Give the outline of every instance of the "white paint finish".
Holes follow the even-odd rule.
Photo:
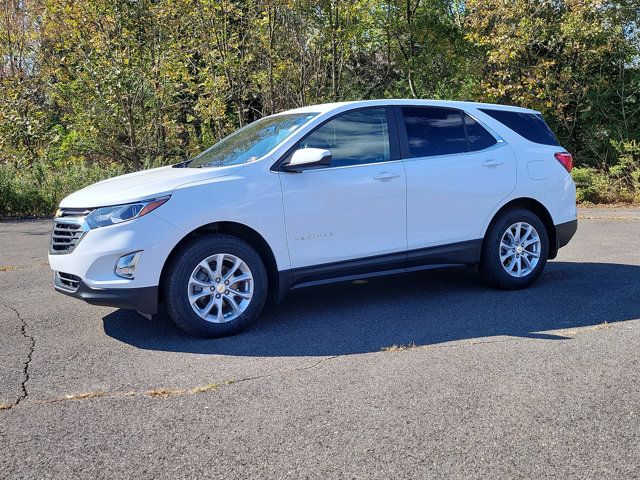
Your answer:
[[[532,180],[544,180],[550,177],[550,165],[552,161],[558,161],[554,158],[553,160],[549,159],[545,160],[539,160],[529,161],[527,164],[527,169],[529,176]]]
[[[80,276],[91,288],[139,288],[157,285],[164,262],[173,247],[182,237],[184,233],[160,218],[154,212],[135,220],[92,230],[86,233],[71,254],[49,254],[48,259],[51,269]],[[116,276],[114,270],[119,257],[137,250],[144,250],[136,267],[135,279],[129,280]]]
[[[552,155],[563,148],[532,144],[479,110],[473,103],[401,100],[383,100],[304,107],[297,111],[320,112],[318,116],[300,128],[263,158],[245,165],[216,168],[163,168],[140,172],[97,183],[67,197],[61,204],[66,208],[87,208],[125,203],[170,194],[171,200],[147,216],[121,224],[89,231],[71,254],[48,256],[52,269],[78,275],[92,287],[128,288],[158,285],[160,274],[170,252],[189,232],[212,222],[235,222],[253,229],[266,240],[273,251],[278,270],[395,252],[482,237],[495,213],[510,200],[524,197],[536,199],[547,208],[556,224],[576,220],[575,186],[570,176]],[[476,153],[309,171],[299,174],[270,172],[273,163],[315,126],[329,117],[356,108],[380,105],[437,105],[463,109],[505,140],[508,145]],[[120,255],[144,249],[133,281],[115,277],[113,269]],[[548,169],[547,178],[533,180],[528,165],[542,161]],[[512,107],[490,106],[503,109]],[[534,177],[543,175],[536,171]]]
[[[559,224],[572,221],[577,219],[576,194],[576,187],[570,175],[564,168],[553,156],[555,152],[564,150],[560,147],[536,145],[525,141],[513,140],[517,143],[513,148],[516,153],[517,163],[517,184],[515,189],[495,207],[487,219],[482,231],[483,237],[493,217],[504,205],[518,198],[530,198],[539,202],[548,210],[554,224]],[[548,161],[549,177],[541,180],[533,180],[528,173],[528,162],[533,159],[537,161]]]
[[[289,269],[289,259],[285,234],[281,192],[278,176],[269,171],[271,162],[251,163],[236,169],[237,173],[208,179],[178,187],[173,191],[170,200],[150,214],[134,220],[89,231],[71,254],[49,255],[50,268],[80,276],[89,286],[103,288],[132,288],[158,285],[162,269],[173,248],[189,233],[208,223],[228,221],[239,223],[255,230],[270,244],[279,270]],[[137,250],[144,250],[136,271],[135,280],[128,280],[115,276],[114,268],[119,256]],[[207,169],[190,169],[199,171]]]
[[[228,175],[238,170],[242,166],[235,165],[226,167],[210,168],[182,168],[162,167],[128,174],[101,181],[71,194],[62,201],[60,206],[64,208],[92,208],[102,206],[109,206],[134,202],[140,200],[163,196],[169,194],[178,186]]]
[[[364,100],[343,102],[339,102],[307,106],[289,110],[281,113],[305,113],[309,112],[330,113],[335,113],[352,109],[365,107],[388,106],[398,105],[403,106],[435,106],[461,109],[467,111],[472,111],[478,108],[489,108],[501,110],[517,111],[531,113],[540,113],[534,110],[521,107],[505,105],[462,101],[437,100],[425,99],[379,99],[375,100]]]
[[[233,222],[249,227],[262,236],[272,249],[279,270],[289,269],[289,256],[286,242],[281,190],[278,175],[269,170],[273,162],[272,158],[265,161],[248,163],[234,174],[196,183],[189,184],[175,189],[170,200],[164,205],[156,210],[157,214],[178,227],[187,234],[204,225],[216,222]]]
[[[299,149],[295,151],[288,162],[288,166],[296,166],[307,165],[320,162],[324,159],[331,157],[331,153],[329,150],[314,148],[305,148],[303,149]]]
[[[354,166],[311,170],[300,173],[280,173],[291,264],[293,268],[401,251],[406,248],[405,210],[406,206],[406,187],[404,167],[400,161]]]
[[[537,145],[522,140],[515,148],[519,166],[517,191],[513,193],[535,199],[545,206],[549,212],[555,225],[577,219],[577,211],[575,198],[576,192],[575,185],[570,175],[554,156],[555,152],[564,151],[562,147],[555,146]],[[544,162],[547,173],[547,177],[543,179],[532,179],[529,175],[528,166],[531,161],[538,162]]]
[[[516,159],[508,145],[499,144],[484,151],[410,159],[405,160],[407,176],[407,233],[409,250],[414,249],[481,238],[486,220],[495,207],[512,192],[516,184]]]

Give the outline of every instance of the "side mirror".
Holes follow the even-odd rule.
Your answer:
[[[329,166],[331,161],[332,154],[329,150],[317,148],[303,148],[295,151],[291,157],[290,161],[286,164],[282,165],[282,170],[288,172],[299,173],[303,171],[300,167],[313,166]]]

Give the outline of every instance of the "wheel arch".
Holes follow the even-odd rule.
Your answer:
[[[499,216],[505,211],[514,208],[524,208],[533,212],[541,219],[546,229],[549,241],[549,259],[554,259],[557,255],[558,249],[557,245],[556,228],[549,210],[539,201],[529,197],[520,197],[509,201],[499,208],[493,215],[490,221],[484,231],[482,244],[478,253],[480,258],[486,235],[492,225]]]
[[[263,261],[267,271],[268,283],[268,299],[275,302],[279,302],[286,292],[287,288],[278,269],[274,253],[268,243],[260,233],[248,226],[237,222],[227,221],[219,221],[203,225],[186,234],[173,248],[165,261],[161,272],[159,285],[163,287],[169,266],[176,256],[187,243],[199,236],[211,233],[220,233],[234,236],[246,242],[255,249]],[[159,288],[159,302],[163,302],[163,288]]]

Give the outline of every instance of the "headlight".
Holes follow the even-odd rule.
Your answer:
[[[146,215],[166,202],[171,197],[162,197],[162,198],[128,204],[113,206],[97,208],[87,216],[85,220],[89,227],[92,229],[124,222]]]

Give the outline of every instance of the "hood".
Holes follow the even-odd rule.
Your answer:
[[[176,188],[184,184],[211,179],[231,174],[242,168],[242,164],[223,167],[184,168],[162,167],[123,175],[98,182],[73,193],[62,200],[60,207],[65,208],[91,208],[136,202],[140,200],[168,195]]]

